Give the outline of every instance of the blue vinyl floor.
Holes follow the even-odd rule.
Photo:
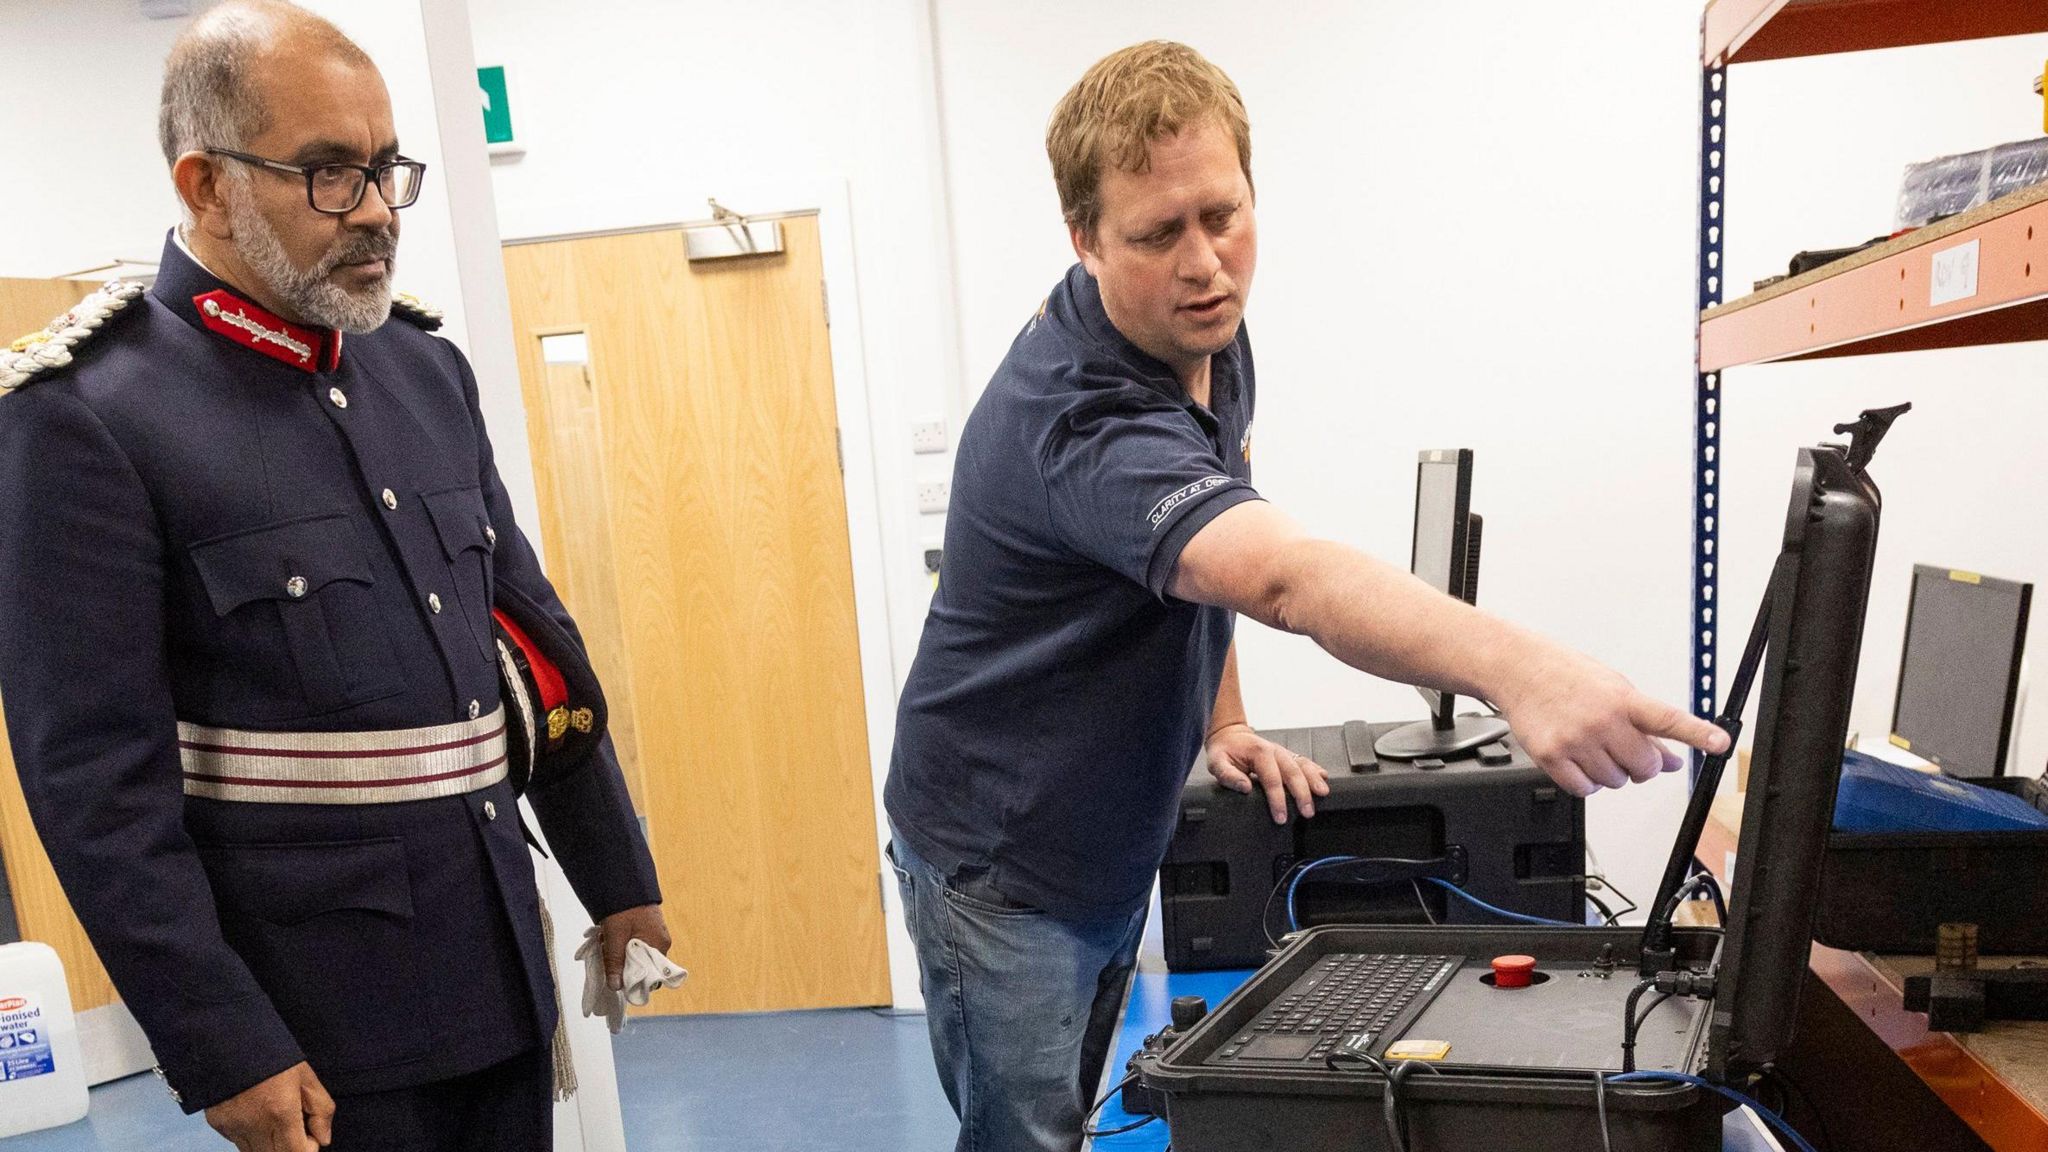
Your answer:
[[[637,1019],[613,1043],[629,1152],[904,1152],[951,1149],[957,1126],[934,1073],[923,1015],[859,1010]],[[196,1116],[187,1117],[171,1102],[154,1076],[145,1073],[94,1088],[88,1118],[61,1128],[0,1140],[0,1152],[221,1152],[229,1147]]]

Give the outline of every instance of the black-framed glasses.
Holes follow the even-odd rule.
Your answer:
[[[401,158],[374,165],[331,163],[312,166],[293,165],[238,151],[207,147],[205,153],[224,156],[274,171],[302,176],[306,184],[308,204],[317,212],[334,215],[345,215],[356,210],[373,178],[386,207],[397,211],[416,202],[427,166],[422,162]]]

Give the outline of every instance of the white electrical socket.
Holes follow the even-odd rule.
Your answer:
[[[940,514],[947,511],[950,494],[950,483],[945,481],[931,481],[919,483],[916,488],[916,492],[919,512],[929,514]]]
[[[911,440],[914,454],[937,454],[947,451],[947,434],[945,421],[941,417],[913,422],[911,433]]]

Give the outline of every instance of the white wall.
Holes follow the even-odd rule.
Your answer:
[[[52,277],[126,258],[154,262],[179,209],[156,138],[156,113],[163,58],[185,21],[147,19],[135,4],[90,0],[0,0],[0,45],[8,46],[6,67],[0,70],[0,137],[39,149],[42,175],[28,179],[11,164],[9,178],[0,182],[0,277]]]
[[[937,37],[967,376],[982,382],[1070,256],[1043,150],[1043,125],[1057,97],[1102,53],[1143,38],[1184,39],[1231,73],[1251,109],[1263,257],[1249,313],[1263,384],[1253,463],[1261,490],[1318,532],[1405,562],[1418,448],[1476,448],[1475,508],[1488,517],[1481,604],[1589,651],[1664,700],[1686,700],[1698,12],[1693,4],[1547,6],[1318,3],[1259,10],[1226,0],[1195,0],[1166,9],[1069,1],[1022,6],[963,0],[938,4]],[[1889,443],[1878,470],[1890,499],[1856,719],[1866,734],[1886,730],[1910,561],[1921,558],[2021,578],[2048,577],[2048,542],[2021,511],[2041,502],[2048,479],[2005,428],[2040,424],[2048,344],[1731,372],[1724,421],[1724,604],[1746,624],[1775,545],[1794,449],[1864,408],[1911,397],[1922,405]],[[1728,279],[1745,285],[1799,248],[1833,246],[1887,231],[1899,169],[1906,161],[2038,133],[2039,104],[2026,90],[2048,48],[2037,38],[1742,68],[1732,77]],[[1420,715],[1411,693],[1341,667],[1308,642],[1246,623],[1240,648],[1253,720],[1273,726]],[[1670,779],[1593,799],[1588,832],[1601,860],[1627,891],[1648,896],[1683,804],[1683,784]],[[2027,762],[2039,767],[2048,721],[2027,729]],[[1988,486],[2000,488],[2006,518],[1974,506]]]
[[[951,454],[912,456],[910,422],[940,416],[955,430],[962,409],[926,10],[920,0],[882,0],[856,5],[810,0],[772,0],[739,8],[695,1],[619,0],[570,12],[546,0],[477,0],[470,6],[478,63],[505,65],[515,136],[526,152],[493,167],[501,234],[512,239],[705,218],[707,196],[740,213],[819,208],[816,188],[836,184],[851,210],[820,215],[823,230],[851,228],[854,283],[833,283],[835,332],[854,312],[841,298],[854,295],[870,403],[872,461],[880,506],[881,570],[887,598],[887,694],[892,700],[914,652],[930,593],[921,551],[940,544],[943,518],[916,512],[914,482],[949,477]],[[891,882],[886,890],[894,1001],[917,1005],[916,968]],[[893,738],[891,710],[869,713],[878,838],[887,838],[880,812],[880,788]]]

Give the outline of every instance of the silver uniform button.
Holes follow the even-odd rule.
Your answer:
[[[201,310],[209,317],[218,318],[221,313],[221,309],[217,301],[208,298],[201,306]]]
[[[483,805],[483,811],[487,820],[494,821],[497,813],[494,801],[486,800]]]
[[[475,720],[481,715],[480,701],[473,699],[469,702],[468,709],[468,719]]]
[[[431,612],[437,614],[441,612],[442,608],[441,601],[437,593],[429,593],[426,601]]]
[[[289,597],[296,599],[301,598],[306,594],[308,585],[304,577],[295,575],[288,578],[285,582],[285,589]]]
[[[387,509],[394,510],[396,509],[398,502],[396,495],[391,489],[386,488],[382,490],[381,497],[383,503]]]
[[[489,545],[494,548],[497,537],[494,527],[486,524],[484,530],[485,536]]]
[[[344,409],[348,408],[348,399],[339,387],[331,387],[327,397],[337,408]]]

